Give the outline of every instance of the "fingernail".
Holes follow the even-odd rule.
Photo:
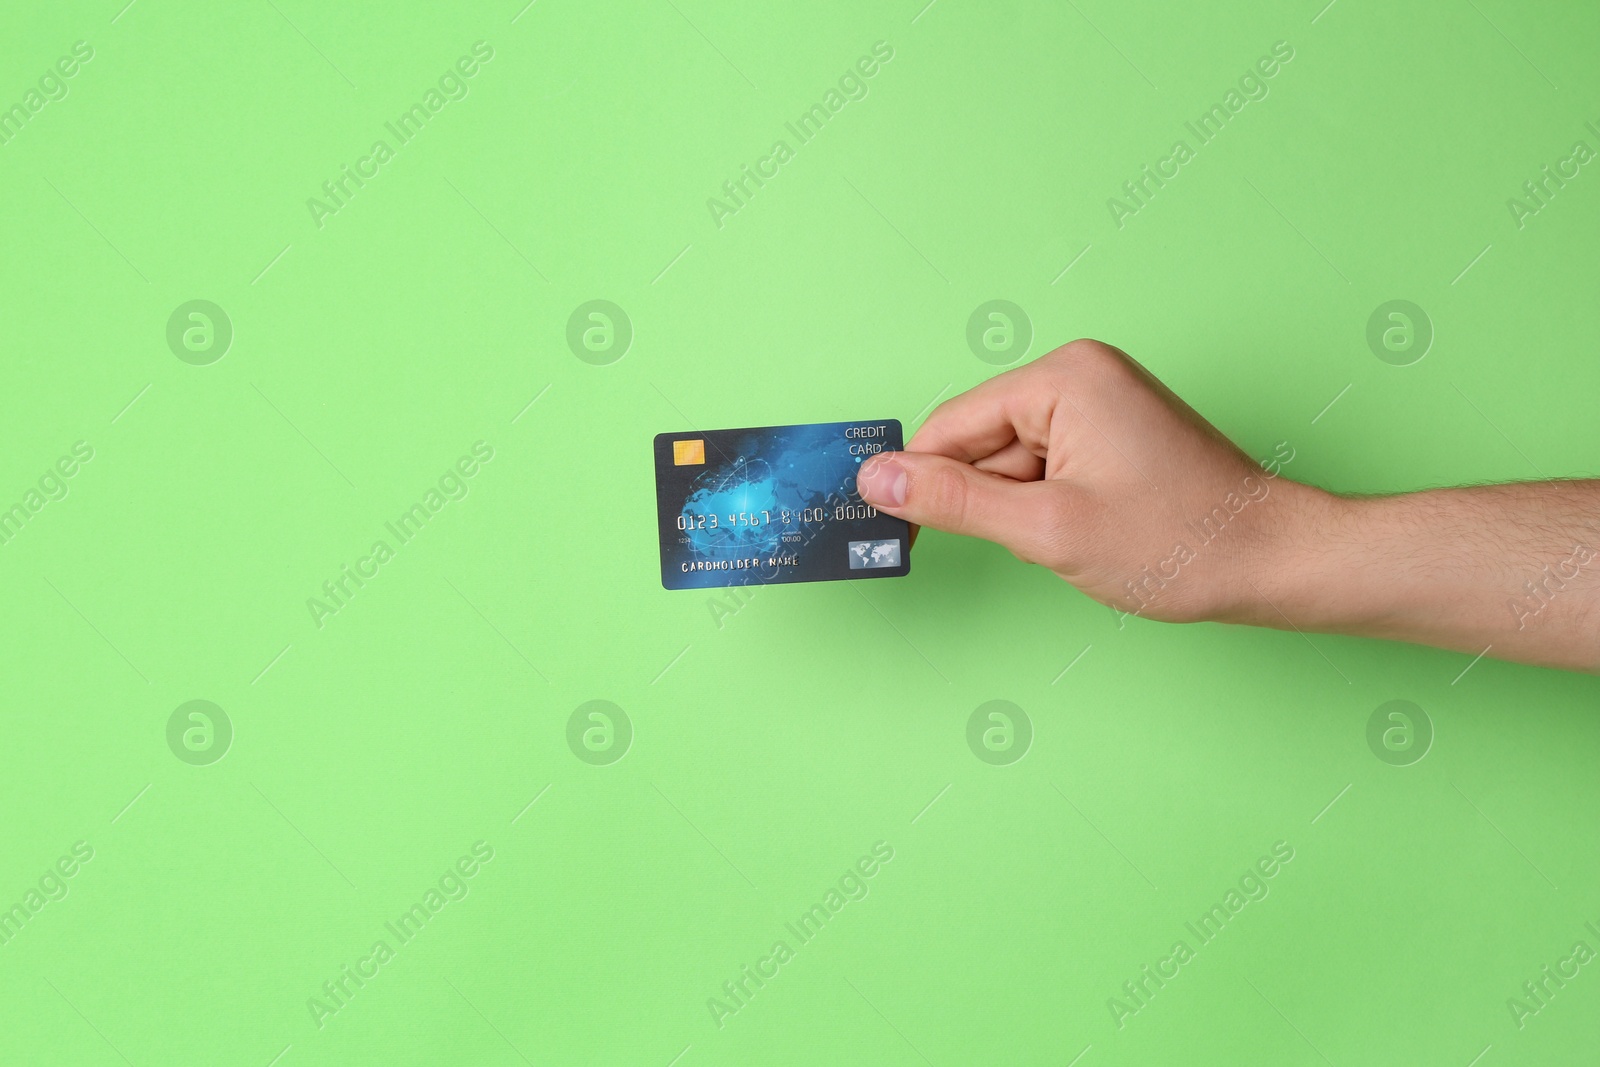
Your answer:
[[[858,476],[858,489],[863,499],[872,504],[891,508],[903,506],[906,497],[907,475],[905,468],[891,457],[885,456],[874,458],[864,465]]]

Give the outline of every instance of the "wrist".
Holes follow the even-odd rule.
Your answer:
[[[1341,562],[1333,546],[1349,543],[1340,531],[1348,530],[1366,501],[1342,497],[1317,487],[1278,478],[1260,513],[1248,551],[1242,552],[1212,615],[1214,621],[1280,628],[1322,628],[1332,621],[1321,617],[1330,606],[1325,590],[1348,569],[1348,561]]]

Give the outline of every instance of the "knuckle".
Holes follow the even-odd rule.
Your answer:
[[[968,503],[968,486],[966,478],[953,467],[939,466],[925,475],[921,488],[927,510],[946,524],[959,528],[965,525]]]
[[[1114,525],[1106,502],[1090,492],[1060,493],[1051,506],[1047,549],[1057,569],[1078,572],[1094,567],[1117,548],[1117,537],[1112,532]]]
[[[1078,557],[1083,532],[1082,528],[1084,517],[1076,503],[1063,493],[1051,493],[1041,504],[1039,519],[1039,537],[1035,551],[1041,558],[1037,561],[1053,567],[1068,565]]]
[[[1105,370],[1110,359],[1108,347],[1090,339],[1079,339],[1057,348],[1046,357],[1053,372],[1065,381],[1081,381],[1095,377]]]
[[[1091,338],[1080,338],[1060,346],[1051,355],[1062,365],[1069,368],[1082,368],[1103,363],[1110,357],[1113,350],[1107,345]]]
[[[1072,341],[1050,353],[1051,368],[1066,382],[1070,382],[1080,389],[1095,389],[1114,388],[1136,376],[1136,372],[1130,359],[1118,349],[1102,342],[1086,338]]]
[[[1079,508],[1064,493],[1051,492],[1041,504],[1040,519],[1044,529],[1059,537],[1069,534],[1080,519]]]

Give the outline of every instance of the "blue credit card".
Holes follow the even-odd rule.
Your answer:
[[[667,590],[903,576],[909,572],[909,524],[883,513],[862,501],[856,490],[856,472],[870,455],[903,448],[900,422],[884,420],[657,434],[654,444],[662,582]]]

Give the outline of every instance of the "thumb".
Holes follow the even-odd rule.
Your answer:
[[[1003,545],[1022,558],[1037,561],[1052,532],[1046,528],[1052,515],[1059,514],[1045,497],[1052,486],[1042,482],[1019,482],[937,454],[893,451],[875,456],[861,467],[857,480],[858,493],[867,503],[914,524],[989,540]]]

